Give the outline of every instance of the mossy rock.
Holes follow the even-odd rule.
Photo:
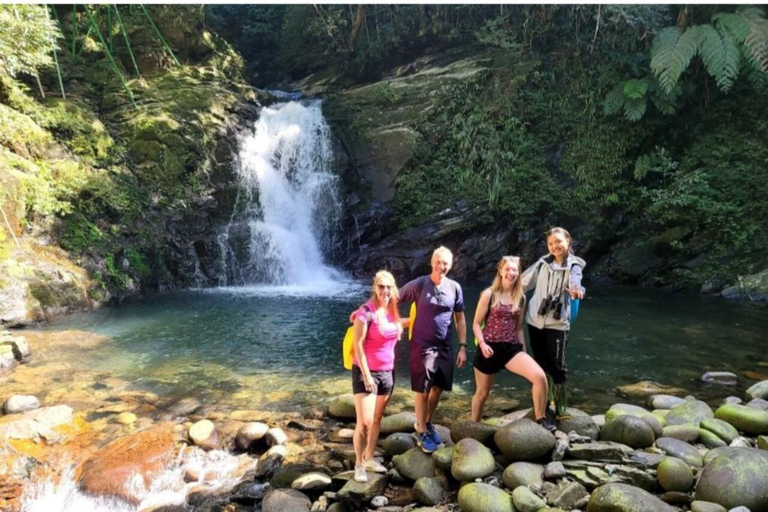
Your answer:
[[[356,417],[354,398],[353,394],[350,393],[341,395],[333,399],[329,405],[329,409],[328,411],[331,416],[342,419],[355,419]]]
[[[458,502],[460,509],[464,512],[516,512],[515,508],[512,501],[512,497],[503,490],[484,483],[470,483],[461,487],[458,494]]]
[[[471,438],[476,440],[487,446],[492,445],[494,435],[499,429],[498,427],[485,423],[469,421],[460,421],[451,425],[451,438],[455,444],[466,438]]]
[[[454,446],[446,446],[439,449],[432,453],[432,458],[437,466],[441,469],[446,471],[450,471],[452,462]]]
[[[394,465],[399,474],[406,478],[414,481],[424,477],[430,478],[435,476],[435,472],[437,467],[430,454],[426,454],[419,448],[414,448],[406,452],[393,458]]]
[[[391,457],[404,453],[417,446],[417,442],[416,437],[412,434],[397,432],[386,437],[382,442],[382,446],[387,455]]]
[[[704,429],[699,429],[699,442],[705,446],[710,449],[728,446],[729,445],[714,433]]]
[[[503,427],[494,435],[494,441],[504,455],[511,461],[528,461],[538,459],[550,453],[555,445],[555,437],[543,427],[532,421],[524,418]]]
[[[742,448],[734,450],[729,450],[714,459],[704,468],[699,477],[695,493],[695,499],[717,503],[728,509],[740,506],[746,506],[751,512],[768,512],[768,454],[762,451],[749,448]]]
[[[713,418],[703,420],[700,425],[701,429],[706,430],[715,434],[727,444],[729,444],[739,436],[738,431],[731,424],[719,419]]]
[[[687,401],[671,410],[665,417],[667,425],[674,425],[691,424],[697,426],[705,419],[713,418],[714,414],[712,410],[705,402],[695,400],[693,401]]]
[[[689,443],[693,443],[697,441],[700,435],[699,431],[699,427],[693,424],[681,424],[677,425],[668,425],[663,428],[662,437],[671,437]]]
[[[445,501],[447,492],[443,487],[441,483],[441,479],[437,477],[424,477],[419,479],[414,483],[413,490],[415,499],[419,502],[426,505],[435,505]]]
[[[509,489],[514,489],[519,486],[540,485],[543,483],[543,478],[544,468],[542,465],[528,462],[514,462],[505,469],[502,475],[502,480],[505,486]]]
[[[663,489],[667,491],[687,492],[692,489],[694,480],[690,466],[678,458],[670,457],[666,457],[659,465],[657,469],[657,477]]]
[[[408,411],[403,411],[390,416],[384,417],[381,422],[381,434],[391,434],[397,432],[409,433],[414,431],[414,424],[416,421],[415,413]]]
[[[655,435],[652,429],[643,419],[630,415],[620,415],[608,421],[602,429],[600,434],[601,440],[614,442],[624,444],[633,448],[645,448],[649,447],[654,443]]]
[[[491,474],[495,468],[495,460],[490,450],[485,445],[474,439],[466,438],[459,441],[453,448],[451,471],[452,476],[457,480],[466,482],[473,481],[478,478],[483,478]]]
[[[677,509],[665,503],[652,494],[642,489],[625,484],[617,483],[610,483],[599,487],[592,493],[587,508],[587,512],[676,512]]]
[[[768,434],[768,411],[763,411],[740,405],[730,404],[719,407],[715,413],[715,417],[730,424],[739,430],[754,435],[759,435]]]
[[[512,498],[515,508],[521,512],[536,512],[542,508],[546,508],[546,502],[527,487],[523,486],[519,486],[512,491]]]
[[[677,439],[664,437],[656,440],[655,446],[669,456],[679,458],[691,466],[698,468],[703,467],[703,462],[701,454],[691,445]]]

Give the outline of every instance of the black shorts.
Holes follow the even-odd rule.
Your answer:
[[[373,381],[373,389],[372,394],[383,396],[392,394],[394,387],[394,370],[388,371],[370,371]],[[357,365],[353,365],[352,372],[352,382],[353,394],[364,393],[369,394],[365,387],[362,371]]]
[[[480,372],[488,375],[492,375],[497,373],[504,369],[509,362],[518,354],[525,351],[523,345],[519,343],[503,342],[488,342],[487,344],[493,349],[493,355],[486,359],[478,345],[475,355],[473,366]]]
[[[410,346],[410,364],[411,390],[420,393],[428,392],[433,386],[448,392],[452,389],[454,366],[453,350],[451,346],[445,347],[420,347],[417,342],[411,341]]]

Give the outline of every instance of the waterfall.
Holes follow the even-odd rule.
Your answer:
[[[223,268],[221,273],[227,285],[241,286],[252,285],[320,287],[337,281],[342,277],[340,272],[325,264],[324,257],[332,249],[341,209],[337,196],[337,176],[331,172],[333,157],[329,128],[322,115],[321,100],[303,102],[291,101],[263,108],[259,119],[252,130],[241,136],[239,153],[236,160],[238,188],[234,211],[228,224],[219,237]]]

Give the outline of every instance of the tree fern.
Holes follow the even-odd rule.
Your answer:
[[[624,83],[623,92],[624,96],[629,99],[637,99],[644,98],[648,90],[649,82],[647,79],[631,79],[633,80],[628,80]]]
[[[671,91],[677,83],[682,72],[686,69],[697,52],[701,38],[701,32],[699,26],[690,28],[682,33],[675,27],[671,27],[661,30],[654,39],[651,54],[651,69],[665,91]]]
[[[743,15],[749,28],[749,32],[747,36],[744,40],[745,55],[749,63],[755,68],[763,73],[768,73],[768,21],[763,16],[762,10],[754,9],[749,9],[742,12]]]
[[[624,83],[619,83],[609,92],[605,99],[603,111],[605,115],[615,115],[622,111],[625,102],[624,91]]]
[[[642,118],[645,113],[647,107],[647,103],[645,97],[637,99],[627,99],[624,103],[624,115],[627,120],[634,122],[638,121]]]
[[[727,30],[720,34],[711,24],[699,26],[701,38],[699,53],[709,74],[714,77],[719,88],[726,92],[730,89],[738,76],[741,60],[741,53],[735,40]]]

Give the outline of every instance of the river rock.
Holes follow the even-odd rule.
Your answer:
[[[646,380],[633,384],[617,387],[616,389],[618,396],[640,399],[646,398],[653,395],[665,394],[672,395],[683,395],[687,392],[682,389],[663,385],[656,382]]]
[[[488,448],[478,441],[471,438],[466,438],[459,441],[453,448],[451,471],[452,475],[456,480],[466,482],[473,481],[478,478],[483,478],[491,474],[495,468],[495,461],[491,452]]]
[[[583,485],[577,482],[563,481],[553,490],[546,495],[546,501],[551,506],[566,510],[570,510],[576,508],[576,504],[590,495]]]
[[[514,462],[505,469],[502,475],[502,481],[507,488],[513,490],[519,486],[542,485],[544,468],[542,465],[526,462]],[[563,475],[565,471],[563,467]]]
[[[424,477],[431,477],[435,476],[435,471],[437,467],[431,456],[425,453],[419,448],[414,448],[406,452],[393,458],[395,468],[400,475],[414,481]]]
[[[667,491],[672,491],[687,492],[691,490],[693,486],[693,473],[688,465],[680,459],[672,457],[666,457],[659,465],[657,471],[657,477],[663,489]]]
[[[119,414],[115,417],[115,422],[122,425],[131,425],[136,422],[137,418],[136,414],[129,412],[123,412]]]
[[[397,432],[406,433],[415,432],[414,425],[416,421],[416,417],[414,412],[404,411],[383,418],[381,422],[381,428],[380,432],[385,435],[391,434]]]
[[[580,435],[588,437],[594,440],[598,440],[600,433],[600,428],[591,416],[581,410],[574,408],[567,408],[567,413],[571,418],[559,420],[557,425],[559,430],[566,433],[575,432]]]
[[[761,398],[754,398],[744,405],[750,408],[761,410],[768,410],[768,401]]]
[[[689,443],[693,443],[697,441],[699,437],[699,427],[692,424],[681,424],[679,425],[668,425],[663,428],[662,437],[670,437]]]
[[[651,395],[647,400],[646,403],[650,408],[655,409],[669,410],[685,402],[684,399],[676,396],[664,394]]]
[[[640,418],[647,417],[652,417],[658,420],[651,412],[639,406],[628,404],[618,403],[611,406],[605,415],[606,423],[612,419],[621,415],[632,415]]]
[[[83,463],[77,472],[79,475],[78,486],[87,493],[103,496],[113,496],[134,504],[138,504],[154,479],[161,474],[174,458],[175,446],[172,424],[164,423],[147,430],[121,438],[103,448]]]
[[[259,457],[255,477],[268,479],[277,471],[287,456],[287,448],[283,445],[278,445],[270,448],[263,454]]]
[[[254,447],[266,434],[269,429],[268,425],[261,422],[250,422],[241,426],[236,435],[235,440],[237,448],[244,451],[251,451]]]
[[[746,400],[757,398],[768,400],[768,380],[764,380],[757,383],[748,388],[746,392]]]
[[[566,473],[565,468],[562,462],[558,461],[554,461],[549,463],[545,466],[543,471],[542,478],[549,480],[556,480],[565,477]]]
[[[739,430],[750,434],[757,435],[768,434],[768,411],[762,411],[739,405],[729,405],[720,406],[715,413],[715,417],[730,424]]]
[[[709,431],[716,435],[727,444],[729,444],[739,436],[738,432],[731,424],[719,419],[714,418],[702,420],[699,428]]]
[[[698,427],[702,420],[709,418],[713,418],[714,414],[712,410],[705,402],[696,400],[692,401],[687,401],[669,412],[665,417],[667,425],[672,425],[691,424]]]
[[[767,450],[768,450],[768,436],[762,435],[757,437],[757,445],[758,449]]]
[[[362,483],[357,482],[351,477],[338,492],[338,497],[345,500],[360,502],[366,502],[383,493],[386,487],[388,479],[387,475],[367,472],[368,482]]]
[[[311,472],[300,476],[291,482],[291,488],[300,491],[318,491],[327,489],[331,485],[332,479],[326,474],[318,472]]]
[[[709,431],[704,429],[700,429],[699,434],[699,442],[705,446],[710,449],[728,446],[728,444],[715,434]]]
[[[15,414],[39,408],[40,407],[40,403],[36,396],[28,395],[13,395],[4,403],[3,408],[4,414]]]
[[[729,386],[736,385],[737,383],[738,376],[732,372],[716,371],[710,371],[712,372],[707,372],[700,378],[703,382]]]
[[[555,445],[555,437],[543,427],[530,420],[523,418],[500,429],[494,436],[494,442],[508,459],[513,461],[538,459],[550,453]]]
[[[485,423],[469,421],[459,421],[450,426],[451,438],[455,444],[466,438],[472,438],[487,446],[492,445],[494,436],[500,428]]]
[[[432,458],[438,468],[450,472],[451,468],[454,446],[446,446],[439,449],[432,453]]]
[[[691,445],[677,439],[663,437],[656,440],[655,446],[669,456],[679,458],[691,466],[698,468],[704,467],[701,454]]]
[[[469,483],[460,488],[458,495],[458,503],[462,512],[516,512],[512,501],[512,497],[503,490],[484,483]]]
[[[350,393],[341,395],[333,399],[329,405],[328,411],[331,416],[342,419],[356,419],[356,413],[353,394]]]
[[[665,503],[649,492],[626,484],[616,483],[609,483],[599,487],[593,492],[587,507],[587,512],[676,512],[677,509]]]
[[[397,432],[386,437],[382,442],[382,446],[384,450],[390,457],[394,457],[395,455],[399,455],[417,446],[417,442],[416,437],[412,434]]]
[[[601,430],[600,434],[601,440],[614,442],[626,445],[635,448],[645,448],[649,447],[654,443],[655,437],[654,433],[650,426],[643,419],[630,415],[621,415],[609,420]]]
[[[435,505],[444,502],[447,494],[441,483],[441,479],[437,477],[431,477],[429,478],[420,478],[414,483],[413,490],[415,499],[420,503],[427,505]]]
[[[266,494],[262,503],[261,508],[262,512],[309,512],[311,507],[311,500],[304,494],[299,491],[292,489],[274,489]]]
[[[568,450],[568,455],[575,459],[585,460],[606,461],[620,461],[632,454],[634,450],[630,447],[619,443],[604,441],[590,443],[571,445]]]
[[[708,464],[700,474],[695,493],[696,500],[702,500],[717,503],[729,509],[741,505],[748,507],[753,512],[768,512],[768,455],[761,451],[747,448],[727,450]]]
[[[276,428],[271,428],[266,432],[264,437],[266,440],[268,446],[272,446],[283,445],[289,440],[286,434],[281,428],[275,427]]]
[[[540,509],[546,507],[546,502],[534,493],[527,487],[520,486],[513,490],[512,495],[513,505],[521,512],[536,512]]]
[[[0,440],[15,439],[24,439],[37,440],[41,438],[50,439],[56,439],[58,436],[53,429],[63,425],[71,425],[73,421],[73,411],[71,407],[64,405],[45,407],[24,412],[20,417],[12,421],[0,424]]]
[[[723,507],[715,503],[704,501],[696,500],[690,503],[690,508],[691,512],[729,512]]]
[[[208,450],[216,448],[218,443],[218,436],[213,423],[209,420],[201,420],[191,426],[188,432],[189,439],[197,446],[205,450]]]
[[[605,415],[604,414],[600,414],[598,415],[592,415],[591,417],[597,426],[600,428],[605,425],[606,421]]]

